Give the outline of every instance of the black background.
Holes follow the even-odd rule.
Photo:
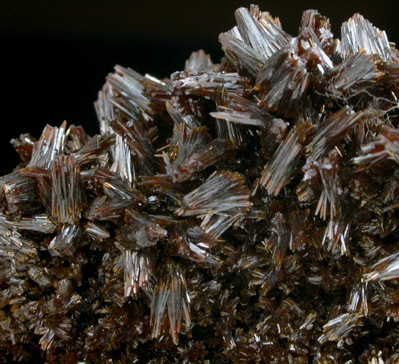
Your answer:
[[[106,75],[111,72],[115,63],[130,67],[141,73],[148,73],[160,78],[169,76],[172,72],[183,68],[185,60],[193,50],[204,49],[216,63],[222,55],[218,41],[218,34],[231,28],[235,23],[233,12],[239,6],[248,6],[252,1],[220,1],[216,0],[188,1],[124,1],[120,0],[106,1],[95,0],[81,1],[0,1],[0,33],[2,85],[3,91],[0,98],[0,175],[8,173],[18,164],[18,157],[9,143],[10,139],[28,131],[38,139],[45,124],[58,125],[64,120],[85,126],[87,133],[94,134],[98,131],[93,103]],[[381,29],[386,30],[390,41],[399,42],[399,4],[393,5],[385,1],[343,1],[339,0],[311,1],[281,1],[258,1],[260,9],[280,18],[284,29],[292,35],[296,35],[303,9],[315,8],[330,18],[334,34],[339,37],[341,23],[358,11]]]

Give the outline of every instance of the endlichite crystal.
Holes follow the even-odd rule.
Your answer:
[[[95,104],[101,134],[91,137],[78,125],[46,126],[38,140],[26,133],[11,141],[22,162],[16,169],[0,179],[0,359],[6,362],[64,364],[77,363],[338,363],[393,364],[399,361],[399,165],[399,52],[383,32],[357,13],[342,25],[340,38],[334,38],[329,20],[314,10],[304,11],[297,36],[287,35],[278,19],[254,5],[236,10],[237,26],[218,37],[226,56],[217,64],[202,50],[192,53],[183,69],[162,80],[119,66],[108,76]]]

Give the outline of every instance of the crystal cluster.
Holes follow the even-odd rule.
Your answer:
[[[90,138],[80,126],[46,127],[38,141],[27,133],[11,141],[22,161],[12,173],[0,178],[0,359],[24,363],[238,363],[391,364],[399,362],[399,100],[399,53],[383,32],[357,13],[341,26],[341,38],[333,38],[328,19],[312,9],[304,12],[296,38],[284,32],[278,19],[254,6],[236,10],[237,26],[218,37],[226,56],[216,65],[202,50],[191,54],[183,70],[162,81],[119,66],[108,76],[95,104],[102,133]]]

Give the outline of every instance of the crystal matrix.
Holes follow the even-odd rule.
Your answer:
[[[253,6],[236,10],[237,26],[218,37],[226,56],[217,65],[202,51],[192,53],[183,70],[162,81],[119,66],[108,76],[95,104],[101,133],[90,138],[82,128],[64,123],[59,127],[46,126],[38,141],[27,133],[11,141],[21,159],[21,165],[0,180],[0,359],[25,363],[217,363],[337,363],[391,364],[399,362],[399,213],[399,133],[398,129],[399,53],[383,32],[357,13],[341,26],[341,38],[334,38],[328,19],[312,9],[304,12],[297,37],[287,34],[277,19]]]

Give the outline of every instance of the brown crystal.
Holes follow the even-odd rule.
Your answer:
[[[192,53],[183,69],[162,80],[119,66],[107,78],[95,104],[101,134],[91,137],[78,125],[46,126],[38,141],[27,133],[11,141],[22,162],[16,169],[0,179],[0,360],[27,363],[216,363],[338,363],[391,364],[399,362],[399,214],[399,133],[398,129],[399,53],[384,33],[357,13],[342,25],[340,38],[333,37],[329,20],[314,10],[304,11],[297,36],[287,35],[278,19],[254,5],[236,10],[237,26],[218,37],[226,56],[216,65],[203,50]]]

